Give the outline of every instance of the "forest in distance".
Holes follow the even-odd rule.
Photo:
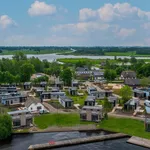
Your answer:
[[[141,56],[150,56],[150,47],[69,47],[47,46],[36,47],[32,46],[25,46],[7,47],[1,46],[0,49],[0,55],[13,55],[17,52],[20,51],[24,53],[25,54],[53,54],[53,53],[65,55],[88,55],[95,56],[99,55],[104,56]]]

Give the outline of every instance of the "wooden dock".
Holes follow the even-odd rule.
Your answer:
[[[132,136],[127,142],[131,144],[132,144],[144,147],[149,148],[150,148],[150,140],[138,137]]]
[[[75,145],[89,143],[102,141],[115,139],[120,138],[130,137],[128,135],[120,133],[115,133],[117,134],[113,134],[105,135],[95,136],[83,138],[74,139],[62,141],[56,141],[58,142],[51,141],[48,143],[42,144],[38,144],[29,146],[28,150],[37,150],[50,149],[54,148],[63,147]]]

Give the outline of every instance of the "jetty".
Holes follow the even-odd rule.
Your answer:
[[[128,143],[140,146],[148,148],[150,148],[150,140],[138,137],[132,136],[128,141],[127,139],[127,143]]]
[[[105,135],[95,136],[83,138],[74,139],[61,141],[51,141],[48,143],[42,144],[30,145],[28,149],[29,150],[37,150],[50,149],[54,148],[63,147],[69,146],[82,144],[96,142],[102,141],[115,139],[129,137],[128,135],[120,133],[115,133],[117,134],[113,134]]]

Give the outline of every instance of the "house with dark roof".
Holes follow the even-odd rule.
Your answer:
[[[46,88],[47,84],[47,82],[43,81],[41,82],[40,83],[40,87]]]
[[[136,73],[133,71],[124,71],[121,73],[121,77],[120,77],[122,80],[127,79],[136,79]]]
[[[12,120],[13,128],[26,127],[30,127],[31,126],[33,121],[33,117],[31,113],[27,110],[18,110],[16,111],[9,112],[7,113],[11,116]]]
[[[24,105],[24,103],[26,102],[27,98],[27,97],[28,96],[19,94],[15,95],[10,95],[12,94],[8,95],[10,94],[6,95],[1,98],[1,102],[2,104],[7,106],[16,105]]]
[[[140,86],[140,80],[138,79],[125,79],[124,82],[124,84],[129,86],[135,88],[138,86]]]
[[[89,67],[77,67],[76,70],[75,74],[76,72],[76,78],[82,80],[87,80],[91,78],[92,72],[92,71],[87,68]]]
[[[109,96],[108,99],[108,103],[109,101],[112,105],[112,108],[115,107],[118,102],[118,98],[115,96]]]
[[[23,86],[24,88],[24,90],[30,90],[32,86],[32,83],[30,82],[25,82]]]
[[[77,95],[77,87],[70,87],[68,90],[70,95],[73,96]]]
[[[104,80],[104,71],[100,70],[95,70],[93,71],[92,72],[92,76],[93,80]]]
[[[90,88],[88,85],[87,90],[87,91],[90,96],[92,92],[96,92],[98,90],[96,88],[91,86]]]
[[[43,104],[41,103],[39,99],[36,99],[31,97],[25,102],[25,106],[28,111],[32,113],[39,113],[41,111],[47,111]]]
[[[131,99],[124,104],[124,110],[129,111],[133,111],[137,109],[137,108],[140,104],[140,102],[138,98],[133,98]]]
[[[58,92],[52,92],[50,93],[51,99],[52,100],[58,100],[60,96],[65,96],[66,95],[65,92],[60,92],[62,91]]]
[[[77,87],[78,88],[79,87],[79,83],[78,80],[72,80],[72,87]]]
[[[143,99],[150,99],[150,88],[138,88],[140,89],[137,88],[133,90],[134,94],[134,98],[135,97]]]
[[[58,78],[55,80],[55,87],[58,87],[62,89],[64,85],[64,82],[62,81]]]
[[[13,93],[17,92],[17,88],[13,86],[9,86],[7,87],[0,87],[0,93]]]
[[[73,107],[73,100],[70,98],[66,96],[60,96],[59,99],[60,104],[65,108],[69,108]]]
[[[39,96],[45,91],[43,87],[33,87],[33,92],[35,92],[37,96]]]
[[[80,120],[85,121],[89,121],[98,122],[102,120],[103,118],[103,107],[101,106],[84,106],[80,112]]]
[[[95,106],[96,99],[95,96],[88,96],[85,101],[84,104],[86,106]]]

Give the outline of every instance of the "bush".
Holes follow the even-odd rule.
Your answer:
[[[8,115],[0,115],[0,140],[2,140],[7,138],[11,136],[12,132],[12,121],[10,116]]]

